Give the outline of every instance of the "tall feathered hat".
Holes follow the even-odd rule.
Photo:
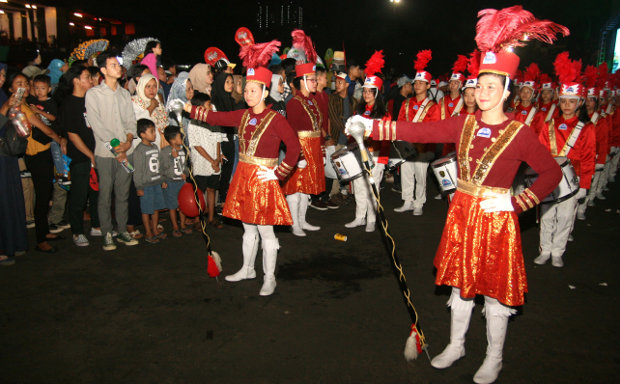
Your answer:
[[[424,81],[430,84],[432,77],[430,73],[425,70],[428,64],[432,58],[432,52],[429,48],[429,50],[422,50],[417,53],[416,58],[414,62],[414,69],[416,70],[416,74],[413,81]]]
[[[532,63],[525,69],[522,87],[527,87],[534,91],[538,88],[536,86],[540,71],[539,67],[536,63]]]
[[[467,56],[463,55],[458,55],[456,60],[453,65],[452,69],[452,73],[450,77],[450,81],[454,80],[462,82],[464,81],[465,77],[463,73],[467,68],[468,64],[468,60]]]
[[[291,32],[293,49],[296,49],[298,52],[303,53],[303,59],[297,58],[297,64],[295,68],[296,73],[296,77],[302,77],[309,74],[315,73],[316,69],[317,55],[314,45],[310,37],[306,35],[304,31],[300,29],[296,29]]]
[[[600,90],[600,98],[606,98],[609,96],[610,86],[608,68],[607,62],[604,62],[598,66],[598,83]]]
[[[581,70],[582,64],[581,60],[576,61],[570,60],[568,52],[561,52],[556,58],[553,64],[555,72],[560,84],[559,98],[579,98],[584,96],[584,88],[582,84],[578,82],[578,80]]]
[[[548,90],[555,91],[556,86],[553,81],[553,80],[549,75],[545,73],[541,73],[539,77],[540,91]]]
[[[247,73],[246,82],[256,82],[264,86],[268,89],[271,83],[272,72],[265,67],[271,60],[273,53],[278,51],[281,44],[278,40],[273,40],[270,42],[255,44],[248,44],[241,46],[239,56],[242,60],[243,66],[247,68]]]
[[[364,88],[375,88],[381,90],[383,83],[382,77],[377,76],[378,73],[380,75],[385,63],[384,59],[383,50],[380,51],[376,51],[365,64],[365,68],[366,78],[363,85]]]
[[[477,78],[479,70],[480,61],[480,53],[478,50],[474,50],[469,56],[467,67],[469,74],[465,83],[464,88],[475,88],[477,84]]]
[[[478,14],[479,20],[476,27],[477,33],[475,38],[478,48],[482,53],[480,73],[493,73],[513,77],[519,65],[519,57],[513,52],[515,47],[524,46],[526,41],[535,39],[552,44],[556,38],[556,34],[560,33],[566,37],[570,31],[565,27],[547,20],[538,20],[529,12],[525,10],[520,6],[513,6],[502,10],[490,9],[481,10]]]
[[[583,80],[585,84],[587,97],[593,97],[598,98],[600,93],[597,86],[598,72],[597,68],[591,65],[587,65],[585,69],[583,75]]]

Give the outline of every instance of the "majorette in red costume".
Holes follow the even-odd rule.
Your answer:
[[[467,68],[469,75],[465,81],[463,88],[462,98],[463,100],[463,109],[458,115],[464,114],[471,115],[477,111],[477,107],[474,94],[477,83],[477,78],[479,70],[480,58],[480,53],[478,50],[474,50],[469,56]]]
[[[557,33],[569,34],[566,28],[548,21],[539,21],[518,5],[502,10],[486,9],[479,12],[476,41],[482,54],[476,99],[481,111],[473,115],[464,115],[442,121],[417,123],[376,121],[366,129],[377,140],[405,140],[413,142],[456,142],[459,168],[457,191],[451,204],[441,241],[434,263],[437,269],[436,284],[453,286],[453,292],[448,302],[452,315],[450,345],[430,363],[437,368],[446,368],[465,355],[464,342],[476,294],[484,295],[488,343],[486,359],[474,377],[475,383],[490,383],[496,380],[502,366],[502,352],[509,315],[515,312],[510,306],[522,305],[527,288],[517,213],[535,206],[556,187],[561,177],[561,172],[556,162],[545,149],[531,129],[523,129],[523,124],[507,118],[502,109],[503,103],[508,96],[507,87],[518,66],[519,57],[512,52],[514,47],[524,45],[525,36],[551,43]],[[519,166],[524,161],[539,173],[539,178],[519,195],[511,197],[509,190]],[[362,119],[352,117],[348,124],[368,124]]]
[[[453,65],[451,75],[448,84],[448,92],[438,103],[438,107],[440,111],[440,117],[442,120],[459,115],[464,106],[461,91],[465,79],[464,72],[467,68],[469,59],[464,55],[458,55],[456,60]],[[443,143],[442,156],[444,156],[454,151],[454,145]]]
[[[519,101],[516,105],[513,112],[513,118],[518,121],[535,129],[539,126],[537,119],[537,109],[533,101],[536,89],[537,89],[537,79],[540,73],[540,69],[536,63],[531,63],[526,69],[524,73],[524,79],[519,92]]]
[[[401,164],[401,195],[403,202],[402,206],[394,209],[395,212],[413,211],[414,215],[418,216],[423,214],[423,206],[426,201],[426,177],[429,163],[434,155],[435,145],[417,143],[416,148],[418,153],[416,157]],[[407,99],[403,102],[397,120],[410,122],[435,121],[440,120],[440,110],[435,103],[427,95],[432,76],[425,68],[432,57],[432,50],[422,50],[417,53],[414,65],[416,72],[413,85],[414,91],[414,96]]]
[[[584,199],[590,186],[595,167],[595,135],[594,128],[590,122],[579,122],[579,111],[585,92],[585,87],[577,81],[581,70],[581,60],[577,61],[570,60],[568,52],[560,53],[554,62],[555,71],[560,83],[559,102],[560,116],[544,124],[540,130],[540,140],[550,152],[553,157],[563,158],[567,157],[570,161],[579,180],[579,189],[578,193],[562,201],[542,205],[541,210],[540,235],[540,255],[533,261],[537,264],[545,264],[550,258],[554,267],[563,267],[563,256],[570,233],[573,227],[578,199]]]
[[[291,214],[279,184],[293,169],[298,160],[300,149],[299,141],[284,117],[267,107],[264,101],[268,94],[272,73],[264,66],[279,49],[280,43],[275,40],[268,43],[242,45],[240,55],[247,70],[246,85],[244,96],[249,109],[230,112],[211,112],[203,108],[186,104],[185,108],[191,118],[206,122],[211,125],[230,126],[238,126],[239,144],[239,162],[229,188],[223,211],[224,216],[240,220],[244,228],[242,249],[243,255],[243,265],[237,273],[227,276],[225,280],[233,282],[256,277],[254,265],[260,239],[262,238],[264,282],[260,292],[261,296],[271,295],[276,288],[275,269],[279,244],[273,230],[273,225],[292,225]],[[279,148],[282,141],[286,147],[286,155],[283,161],[278,165]]]
[[[302,148],[302,156],[298,163],[296,168],[281,186],[291,210],[293,221],[291,230],[294,235],[302,237],[306,235],[304,230],[317,231],[320,227],[309,224],[306,220],[306,213],[308,208],[310,196],[318,194],[325,190],[325,182],[324,159],[322,147],[322,130],[327,131],[326,126],[328,117],[323,115],[318,103],[313,94],[317,88],[317,79],[315,71],[315,66],[317,55],[311,40],[302,30],[294,30],[292,34],[294,47],[304,52],[306,63],[298,62],[295,68],[296,74],[296,81],[300,85],[295,95],[287,104],[287,119],[290,125],[297,134]]]
[[[604,117],[607,121],[609,130],[609,137],[608,141],[610,148],[606,165],[603,174],[604,178],[600,193],[598,193],[599,198],[604,197],[601,192],[605,190],[608,182],[614,182],[620,157],[620,113],[617,112],[618,106],[620,106],[620,74],[617,70],[614,75],[609,74],[606,63],[603,63],[600,67],[601,76],[606,77],[603,81],[603,93],[601,99],[604,99],[601,108]]]
[[[366,77],[363,85],[362,104],[357,111],[362,116],[369,119],[375,118],[391,120],[386,113],[382,95],[383,80],[380,76],[384,64],[383,51],[376,51],[366,63],[365,68]],[[352,181],[356,207],[354,220],[344,225],[349,228],[365,226],[366,232],[374,232],[376,220],[376,202],[367,178],[363,176]],[[374,181],[375,185],[379,186],[383,177],[384,168],[388,161],[390,143],[386,141],[367,140],[365,144],[374,161],[374,166],[371,170],[371,176]]]
[[[535,118],[538,124],[551,120],[553,118],[558,116],[557,102],[554,100],[556,89],[556,85],[548,74],[541,73],[539,80],[539,97],[537,106],[538,112]]]

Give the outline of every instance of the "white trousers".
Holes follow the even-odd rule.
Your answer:
[[[610,161],[609,175],[609,179],[614,178],[616,175],[619,161],[620,157],[620,147],[611,147],[611,148],[610,152],[615,154],[614,155]]]
[[[426,201],[426,182],[429,163],[427,162],[413,161],[415,162],[405,161],[401,166],[401,195],[404,202],[413,201],[414,208],[422,208],[422,207]]]
[[[541,204],[540,239],[540,252],[552,255],[558,257],[562,256],[565,251],[568,238],[572,229],[575,218],[577,206],[577,202],[576,195],[562,202],[550,204]]]
[[[376,222],[376,202],[371,187],[368,182],[367,178],[365,176],[354,179],[353,182],[352,181],[356,205],[355,216],[356,221],[366,218],[366,222]],[[374,167],[370,172],[378,193],[380,190],[380,183],[383,177],[385,165],[376,163]]]

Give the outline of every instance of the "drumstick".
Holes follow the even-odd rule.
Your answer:
[[[363,143],[364,129],[363,125],[354,125],[350,130],[351,136],[353,136],[359,146],[364,174],[365,179],[371,186],[372,192],[377,204],[376,210],[380,221],[382,230],[381,233],[385,241],[386,246],[391,258],[391,265],[401,291],[404,302],[406,306],[412,322],[410,333],[406,343],[404,353],[406,360],[410,361],[416,359],[421,352],[424,350],[430,362],[430,357],[428,353],[427,344],[419,322],[419,316],[412,302],[412,295],[407,285],[406,278],[403,268],[396,254],[396,248],[394,239],[391,235],[388,228],[388,222],[385,216],[384,210],[381,204],[378,190],[371,175],[370,165],[367,151]]]

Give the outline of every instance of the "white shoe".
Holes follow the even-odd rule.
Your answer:
[[[574,238],[572,234],[569,234],[568,238],[567,239],[568,242],[573,242],[574,240]]]
[[[423,214],[423,208],[421,207],[417,207],[413,209],[413,215],[416,216],[422,216]]]
[[[441,193],[437,194],[434,198],[436,200],[441,200],[442,198],[442,194]]]
[[[302,230],[313,231],[318,231],[320,230],[320,226],[315,226],[310,224],[306,222],[303,222],[301,226],[302,226]]]
[[[296,226],[291,226],[291,231],[293,235],[300,237],[306,237],[306,235],[305,233],[300,227]]]
[[[268,278],[266,276],[263,284],[259,293],[260,296],[268,296],[273,294],[275,290],[277,284],[275,278]]]
[[[577,216],[576,216],[578,220],[584,221],[586,220],[586,216],[585,213],[581,212],[577,212]]]
[[[606,198],[602,193],[598,193],[596,196],[597,199],[602,200],[606,200]]]
[[[361,226],[364,226],[366,223],[365,219],[356,219],[346,224],[345,225],[346,228],[353,228]]]
[[[97,237],[101,236],[103,235],[101,229],[99,228],[91,228],[90,231],[90,236]]]
[[[563,261],[562,256],[552,256],[551,261],[552,259],[551,265],[552,263],[552,266],[559,268],[563,267],[564,265]]]
[[[590,200],[589,200],[587,204],[588,207],[594,207],[595,205],[594,199]]]
[[[254,267],[252,266],[248,266],[244,265],[239,271],[234,274],[226,276],[224,280],[231,282],[235,282],[247,279],[253,279],[256,277],[256,273]]]
[[[534,263],[539,265],[543,265],[551,258],[551,254],[549,253],[540,253],[540,254],[538,257],[534,259]]]
[[[502,360],[492,356],[487,356],[479,369],[474,376],[473,381],[478,384],[490,384],[495,382],[502,368]]]
[[[440,369],[444,369],[450,367],[456,361],[465,356],[465,349],[462,345],[448,344],[448,346],[438,355],[431,360],[431,365],[435,368]]]
[[[414,208],[413,205],[413,201],[405,201],[403,205],[400,207],[394,209],[395,212],[404,212],[415,209]]]
[[[73,241],[76,246],[81,247],[89,246],[89,242],[87,238],[86,238],[84,234],[80,234],[76,235],[73,235]]]
[[[375,222],[368,222],[366,223],[365,232],[374,232],[376,227]]]

